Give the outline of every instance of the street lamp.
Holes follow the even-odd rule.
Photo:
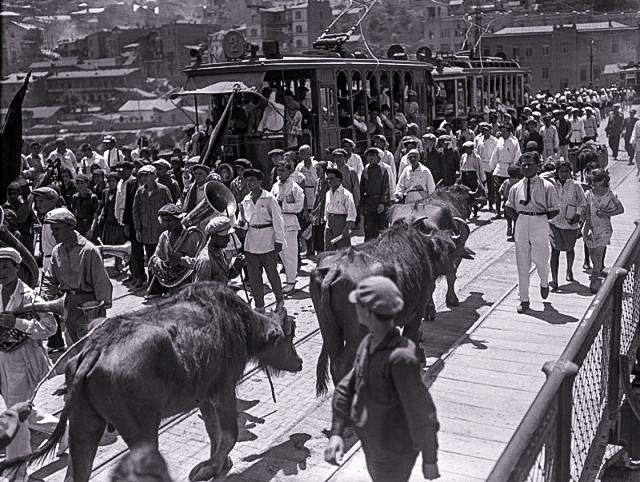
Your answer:
[[[593,38],[590,42],[590,87],[593,87],[593,52],[594,42]]]

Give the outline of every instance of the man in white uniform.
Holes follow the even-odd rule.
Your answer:
[[[264,290],[262,274],[264,268],[276,300],[276,311],[284,306],[284,300],[281,281],[277,271],[277,255],[282,249],[285,237],[283,217],[277,201],[273,195],[261,187],[264,175],[261,171],[254,169],[247,169],[243,173],[250,191],[245,197],[239,207],[239,213],[238,228],[247,230],[244,245],[244,249],[247,266],[248,279],[254,298],[256,311],[265,313],[264,298]]]
[[[499,190],[503,182],[509,177],[508,172],[509,166],[517,164],[521,154],[519,142],[513,134],[513,125],[504,123],[500,127],[501,137],[498,141],[491,159],[491,165],[493,168],[493,174],[494,190],[496,198],[496,215],[493,219],[499,219],[502,217],[501,212],[501,207],[502,201]]]
[[[286,285],[282,293],[289,294],[294,290],[297,276],[298,266],[298,233],[300,226],[297,215],[304,209],[304,192],[302,188],[290,178],[292,171],[288,163],[285,163],[277,167],[278,180],[271,189],[271,193],[276,199],[281,209],[284,222],[285,243],[280,254],[285,269],[286,277]]]
[[[556,190],[550,182],[541,178],[537,175],[540,164],[540,155],[536,152],[527,152],[521,157],[520,166],[524,178],[514,185],[509,192],[508,199],[505,205],[505,214],[516,221],[515,232],[516,258],[519,282],[519,294],[520,304],[517,309],[518,313],[524,313],[529,309],[530,303],[529,299],[530,269],[532,260],[535,265],[540,279],[540,292],[543,299],[547,299],[549,292],[549,286],[548,282],[550,267],[549,220],[555,217],[559,212],[559,202]]]

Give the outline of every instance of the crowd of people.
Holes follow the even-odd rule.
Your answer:
[[[188,144],[164,153],[150,148],[144,138],[135,146],[119,146],[113,135],[104,137],[102,154],[83,143],[80,157],[67,147],[64,137],[56,140],[55,150],[45,155],[39,142],[31,142],[21,176],[7,187],[3,224],[40,262],[42,269],[41,287],[35,292],[17,278],[22,255],[13,248],[0,248],[0,327],[14,331],[15,346],[0,355],[0,389],[8,407],[29,398],[49,363],[41,341],[48,338],[50,353],[73,344],[88,332],[88,306],[95,316],[103,316],[112,303],[112,279],[106,270],[100,245],[123,248],[130,242],[129,256],[116,256],[113,274],[132,289],[146,288],[147,297],[165,296],[186,283],[212,280],[226,283],[238,276],[246,276],[256,311],[265,312],[263,271],[272,287],[278,309],[295,289],[302,255],[312,259],[320,252],[350,247],[353,234],[362,223],[365,240],[375,239],[388,225],[389,207],[394,203],[411,203],[427,198],[440,185],[464,184],[486,204],[473,207],[493,211],[497,220],[507,215],[507,238],[515,242],[520,286],[520,313],[529,310],[529,272],[531,261],[537,265],[542,298],[557,289],[560,253],[567,253],[566,279],[572,282],[577,238],[584,237],[585,269],[591,269],[591,291],[599,289],[606,248],[612,236],[611,217],[623,212],[622,203],[609,186],[606,152],[596,143],[598,130],[603,123],[613,159],[617,159],[622,138],[631,165],[640,149],[640,125],[632,108],[627,117],[608,92],[583,89],[554,94],[542,93],[522,110],[493,111],[466,119],[455,119],[450,112],[440,124],[421,133],[417,124],[409,123],[396,149],[390,149],[389,139],[381,134],[374,136],[371,147],[357,153],[357,142],[346,137],[322,159],[314,159],[311,147],[292,134],[287,150],[275,149],[267,153],[274,170],[264,173],[258,160],[238,159],[232,164],[205,165],[191,151],[193,125],[186,129]],[[370,308],[368,328],[379,318],[387,329],[374,331],[377,344],[383,341],[401,304],[394,289],[376,278],[354,302]],[[194,214],[210,196],[210,180],[225,185],[238,208],[203,220]],[[64,341],[58,316],[20,314],[30,303],[56,299],[65,295]],[[14,457],[30,451],[28,429],[13,440],[6,453]],[[425,476],[437,474],[433,438],[413,445],[430,447]],[[334,438],[327,458],[334,460],[342,445]],[[7,370],[18,362],[25,366],[19,377]],[[284,97],[285,109],[292,110],[294,96]],[[35,410],[29,421],[51,416]],[[333,435],[341,435],[342,421],[336,421]],[[279,260],[286,278],[283,284],[279,275]],[[375,470],[393,472],[392,464]],[[346,385],[338,390],[346,398]],[[429,431],[438,425],[431,420]]]

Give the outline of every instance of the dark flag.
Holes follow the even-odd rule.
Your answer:
[[[17,179],[21,173],[22,167],[21,148],[22,150],[22,105],[27,89],[31,73],[30,71],[26,77],[22,86],[15,95],[8,109],[0,135],[0,144],[2,147],[2,176],[0,184],[0,203],[6,202],[6,189],[9,184]]]
[[[221,145],[225,134],[230,116],[231,109],[235,100],[236,93],[234,91],[230,96],[222,114],[211,134],[205,153],[200,159],[200,163],[213,167],[214,162],[213,155]]]

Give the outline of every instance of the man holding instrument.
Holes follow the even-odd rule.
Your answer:
[[[65,307],[65,336],[69,346],[87,334],[89,321],[80,309],[84,303],[92,301],[103,302],[97,316],[106,316],[106,309],[111,307],[112,301],[112,285],[98,250],[92,243],[75,231],[76,218],[67,208],[58,208],[48,212],[43,223],[50,225],[55,239],[58,243],[52,251],[51,270],[44,278],[43,289],[53,298],[66,294]]]
[[[34,303],[40,303],[44,301],[27,285],[18,279],[18,272],[22,259],[17,250],[8,247],[0,249],[0,391],[7,407],[30,400],[38,383],[48,372],[50,363],[46,350],[41,342],[56,332],[56,321],[51,313],[30,313],[30,306]],[[25,423],[21,425],[10,444],[6,447],[6,457],[10,459],[31,453],[29,425]],[[12,480],[27,481],[26,471]],[[51,420],[48,424],[58,422],[54,417],[48,416]]]
[[[235,231],[229,218],[225,216],[217,216],[210,220],[206,227],[205,232],[208,237],[207,245],[203,248],[197,258],[195,266],[195,274],[194,283],[209,281],[216,281],[226,285],[229,281],[240,274],[241,266],[240,257],[235,257],[231,260],[225,251]]]
[[[158,219],[161,225],[165,230],[160,235],[155,252],[148,263],[153,276],[148,289],[147,298],[160,293],[164,296],[170,293],[170,288],[163,286],[157,286],[162,284],[158,278],[159,273],[174,273],[179,270],[184,273],[186,269],[192,270],[195,266],[198,252],[202,238],[193,228],[185,228],[181,222],[182,210],[174,204],[170,203],[163,206],[158,212]],[[180,285],[172,289],[176,289],[191,281],[192,275],[186,278]]]

